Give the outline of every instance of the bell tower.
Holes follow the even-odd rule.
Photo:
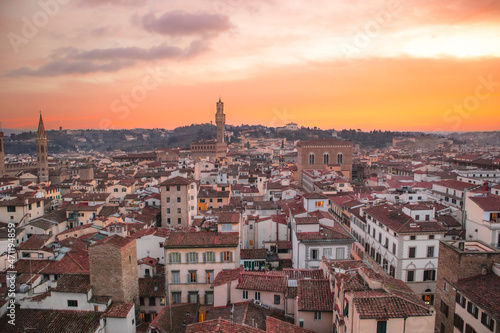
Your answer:
[[[217,109],[215,117],[217,129],[217,142],[220,143],[224,142],[224,133],[225,119],[225,115],[223,110],[224,106],[223,103],[219,97],[219,101],[217,103]]]
[[[37,157],[37,165],[39,182],[44,182],[49,180],[48,159],[47,142],[48,142],[43,121],[42,116],[40,111],[40,116],[36,139]]]

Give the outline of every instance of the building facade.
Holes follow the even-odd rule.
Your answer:
[[[48,142],[43,121],[41,113],[40,114],[39,122],[36,139],[37,157],[37,163],[38,177],[40,182],[44,182],[49,180],[48,159],[48,153],[47,149],[48,145]]]
[[[168,179],[160,184],[161,190],[161,227],[174,226],[190,226],[196,214],[197,200],[197,185],[195,181],[182,177],[173,177],[175,178]]]

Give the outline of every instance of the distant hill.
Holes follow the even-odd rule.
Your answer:
[[[119,150],[128,152],[141,151],[150,151],[156,148],[169,148],[174,147],[187,148],[194,141],[214,139],[216,135],[216,126],[209,123],[178,127],[174,130],[156,129],[107,130],[47,130],[49,152],[56,153],[73,151],[88,152],[100,152],[104,153]],[[333,130],[323,130],[316,128],[303,127],[295,131],[285,131],[258,125],[242,125],[238,126],[226,125],[226,130],[233,133],[231,140],[239,143],[241,131],[251,129],[255,131],[247,133],[248,138],[285,138],[289,141],[306,140],[317,138],[331,138],[336,136],[341,139],[350,140],[364,148],[383,148],[391,145],[393,137],[435,135],[416,132],[398,132],[374,130],[369,132],[353,129],[337,131]],[[25,131],[20,133],[5,133],[4,146],[6,154],[35,154],[35,131]],[[481,145],[491,143],[500,144],[500,132],[475,132],[473,133],[451,133],[447,135],[460,143],[467,143],[471,142]]]

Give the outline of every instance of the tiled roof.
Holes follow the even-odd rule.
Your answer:
[[[137,263],[139,264],[143,264],[148,265],[153,267],[157,265],[158,261],[156,258],[148,257],[143,258],[139,259],[138,259]]]
[[[139,278],[139,295],[145,297],[154,297],[152,296],[160,297],[165,296],[165,284],[166,282],[164,277],[160,276],[161,277],[153,277]]]
[[[314,192],[310,193],[306,193],[302,196],[306,199],[327,199],[329,198],[325,195],[319,192]]]
[[[244,269],[242,265],[239,268],[222,271],[218,273],[211,286],[212,288],[218,286],[223,285],[231,281],[237,280],[240,274]]]
[[[197,232],[193,231],[175,231],[177,232],[172,232],[166,237],[165,244],[166,248],[212,247],[236,247],[239,243],[239,233],[235,232],[222,233],[205,231],[201,231]]]
[[[292,245],[291,241],[275,241],[277,249],[292,249]]]
[[[472,188],[476,186],[478,186],[477,185],[452,179],[448,179],[450,180],[442,180],[433,184],[438,185],[445,187],[450,188],[457,190],[463,191],[466,189]]]
[[[484,211],[500,211],[500,197],[491,195],[484,197],[470,197],[471,200],[475,203]]]
[[[239,278],[239,282],[236,288],[239,289],[252,290],[263,291],[284,292],[286,291],[287,283],[285,276],[281,275],[276,275],[265,272],[243,272]]]
[[[242,260],[251,259],[266,259],[266,249],[240,249],[240,257]]]
[[[134,239],[130,237],[121,237],[117,235],[113,235],[115,236],[107,237],[91,245],[91,247],[99,246],[104,244],[111,245],[117,247],[123,247],[127,245],[131,242],[135,240]]]
[[[321,269],[301,269],[286,268],[281,272],[289,279],[296,280],[307,279],[305,278],[314,279],[323,279],[323,270]]]
[[[269,315],[266,319],[266,332],[271,333],[285,333],[283,332],[290,333],[312,333],[315,332],[304,328],[302,328],[292,323],[289,323],[285,321],[279,320],[270,316]]]
[[[317,232],[304,232],[296,233],[297,239],[303,242],[306,241],[314,242],[321,241],[354,241],[354,238],[341,226],[337,223],[334,223],[334,227],[330,227],[325,225],[320,225],[324,230]]]
[[[34,234],[24,242],[18,245],[17,248],[19,250],[38,250],[45,246],[52,237],[53,236],[38,234]]]
[[[298,283],[297,296],[298,294],[298,311],[333,311],[333,295],[331,294],[329,280],[318,280],[308,279],[306,280],[299,280]]]
[[[90,333],[95,332],[100,324],[100,320],[101,312],[91,311],[52,310],[28,309],[24,309],[16,308],[16,316],[15,325],[8,324],[9,317],[5,315],[0,318],[0,331],[12,333],[24,333],[28,327],[34,329],[27,331],[36,332],[54,332],[63,333],[86,332]]]
[[[485,275],[478,275],[459,280],[456,285],[457,291],[461,293],[482,309],[492,316],[495,320],[500,321],[500,277],[494,273],[490,273]]]
[[[203,322],[188,325],[185,332],[188,333],[203,332],[207,333],[211,332],[224,333],[261,333],[265,331],[249,326],[244,325],[236,323],[232,323],[231,321],[219,318],[218,319],[206,320]]]
[[[355,291],[353,301],[361,319],[378,319],[401,318],[412,316],[422,316],[431,315],[425,307],[419,306],[402,298],[377,290],[369,290],[367,291]]]
[[[159,333],[182,332],[189,331],[190,324],[197,322],[199,308],[199,304],[193,303],[189,303],[187,304],[173,304],[173,305],[164,307],[152,322],[150,323],[149,327]],[[188,325],[187,330],[185,325]],[[172,317],[172,323],[170,320]]]
[[[90,275],[70,274],[63,274],[58,278],[57,283],[57,287],[53,288],[52,291],[64,292],[79,293],[87,293],[91,289],[90,280]]]
[[[169,186],[184,185],[188,185],[193,181],[184,177],[178,176],[176,176],[176,177],[169,179],[166,180],[161,183],[160,186]]]
[[[126,318],[134,306],[134,303],[126,303],[114,302],[108,310],[103,316],[105,317],[120,318]]]
[[[238,212],[218,212],[214,214],[217,215],[218,219],[217,220],[218,223],[239,223],[240,221],[240,213]]]

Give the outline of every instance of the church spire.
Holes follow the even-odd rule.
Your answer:
[[[38,127],[37,134],[37,138],[46,138],[46,134],[44,125],[41,112],[40,110],[40,114]]]

